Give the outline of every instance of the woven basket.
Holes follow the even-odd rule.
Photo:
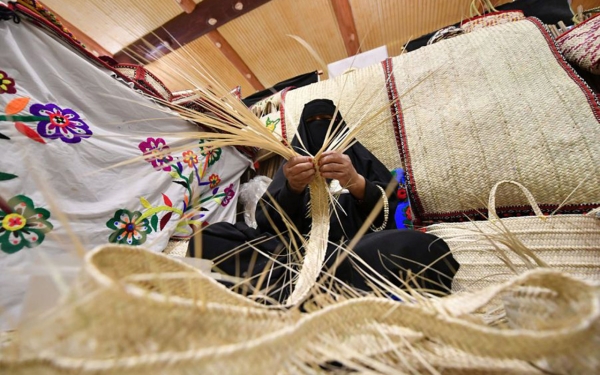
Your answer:
[[[594,74],[600,74],[600,39],[598,36],[600,33],[600,14],[576,26],[558,37],[557,43],[561,51],[568,61]]]
[[[583,279],[600,281],[600,220],[590,216],[580,215],[566,215],[544,216],[529,191],[521,184],[510,181],[501,181],[492,188],[489,199],[488,221],[478,221],[456,224],[437,224],[427,227],[427,232],[442,238],[449,246],[455,259],[459,262],[460,268],[453,281],[452,291],[475,290],[507,280],[530,269],[538,267],[550,267]],[[536,215],[535,217],[519,217],[499,219],[495,209],[496,188],[505,183],[515,184],[524,192]]]
[[[0,372],[15,374],[178,374],[319,373],[328,372],[326,364],[335,361],[346,366],[338,369],[378,372],[429,372],[433,370],[477,374],[512,373],[539,373],[532,363],[551,372],[579,374],[592,373],[599,368],[594,359],[598,349],[600,306],[597,287],[556,272],[537,270],[473,294],[464,294],[438,300],[415,299],[401,303],[390,299],[367,297],[332,303],[312,313],[301,315],[295,310],[270,311],[219,286],[193,269],[162,255],[137,249],[110,245],[87,254],[82,280],[71,296],[57,309],[27,325],[0,348]]]

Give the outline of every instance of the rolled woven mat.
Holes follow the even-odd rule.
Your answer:
[[[476,221],[465,223],[446,223],[427,226],[427,232],[441,238],[447,243],[460,267],[453,280],[452,287],[453,291],[472,291],[505,281],[532,268],[545,267],[558,270],[586,280],[600,282],[600,219],[590,215],[563,215],[543,216],[533,196],[523,185],[509,181],[502,181],[493,186],[489,198],[488,221]],[[497,214],[495,198],[498,187],[509,184],[516,185],[521,189],[535,212],[536,216],[499,219]]]
[[[464,219],[465,215],[476,216],[485,210],[486,195],[496,181],[513,179],[528,187],[546,212],[552,211],[572,193],[565,205],[561,209],[561,213],[582,213],[600,204],[600,107],[597,98],[560,55],[552,38],[537,19],[528,19],[487,28],[456,38],[449,39],[392,59],[395,91],[406,94],[401,100],[401,112],[395,120],[401,135],[401,147],[413,212],[417,218],[435,220]],[[527,201],[513,188],[498,193],[498,214],[512,216],[527,213]],[[423,80],[416,88],[411,82]]]
[[[297,310],[270,310],[234,294],[200,273],[164,255],[133,248],[110,245],[87,254],[81,283],[60,307],[24,326],[0,351],[0,372],[15,374],[140,374],[167,373],[171,374],[330,373],[328,365],[336,361],[339,372],[412,373],[450,372],[463,373],[540,373],[538,367],[548,372],[578,374],[593,373],[600,368],[596,356],[599,348],[600,302],[598,287],[556,272],[540,270],[530,271],[505,283],[479,291],[440,299],[416,298],[402,302],[383,298],[367,297],[339,301],[314,312],[300,315]]]
[[[386,77],[382,68],[381,64],[376,64],[340,76],[288,92],[285,97],[284,106],[283,126],[285,138],[289,141],[294,137],[304,105],[313,99],[330,99],[335,103],[347,124],[351,129],[358,125],[363,123],[383,108],[388,108],[371,120],[364,130],[359,133],[356,138],[384,164],[391,170],[400,166],[400,155],[396,145],[394,129],[389,109],[390,103],[386,86]]]

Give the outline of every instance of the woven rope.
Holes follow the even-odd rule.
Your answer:
[[[567,204],[599,203],[600,166],[600,127],[597,119],[598,105],[595,97],[585,95],[582,87],[573,80],[549,46],[549,36],[540,30],[534,21],[524,20],[484,29],[439,43],[393,58],[394,74],[399,93],[408,92],[402,99],[405,137],[405,154],[411,157],[407,160],[411,192],[416,197],[414,208],[421,217],[440,218],[481,209],[487,193],[496,181],[515,180],[527,185],[541,204],[558,205],[585,179],[569,200]],[[512,187],[497,194],[498,207],[527,205],[527,201]],[[415,88],[411,83],[432,75]]]
[[[521,217],[498,219],[494,207],[496,188],[509,181],[503,181],[495,185],[490,194],[489,213],[490,221],[455,224],[437,224],[427,227],[427,231],[443,239],[449,246],[460,267],[453,281],[453,291],[474,290],[506,281],[516,274],[520,274],[530,269],[541,266],[553,268],[583,279],[600,281],[600,221],[591,216],[575,215],[542,216],[533,197],[525,187],[517,183],[528,197],[529,202],[538,213],[538,217]]]
[[[348,125],[351,129],[363,122],[385,106],[389,107],[375,118],[355,137],[391,170],[400,166],[400,158],[395,138],[394,128],[390,116],[389,105],[384,74],[380,63],[333,78],[291,91],[287,94],[285,102],[285,119],[287,140],[291,141],[296,132],[304,105],[312,100],[324,98],[332,100],[339,109]]]
[[[63,305],[38,320],[27,325],[0,350],[0,370],[16,374],[72,374],[212,373],[227,374],[320,372],[317,365],[336,360],[360,360],[372,366],[388,366],[398,372],[425,370],[434,365],[438,370],[455,369],[463,373],[536,372],[526,362],[536,362],[552,372],[592,373],[599,368],[594,358],[598,348],[600,308],[597,287],[555,272],[537,270],[473,294],[464,294],[424,303],[399,302],[381,298],[365,297],[333,304],[313,313],[300,316],[295,310],[272,311],[248,301],[219,286],[211,279],[166,256],[128,247],[108,246],[91,252],[86,258],[83,280]],[[499,296],[507,302],[501,305],[507,323],[491,326],[483,322],[480,311],[497,306]],[[165,286],[166,280],[188,287],[174,296],[175,289]],[[134,279],[141,276],[152,276],[142,283]]]

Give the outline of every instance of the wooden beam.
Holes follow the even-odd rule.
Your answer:
[[[217,30],[213,30],[207,33],[207,36],[211,41],[221,52],[234,66],[248,81],[257,91],[264,90],[265,88],[258,80],[254,74],[239,55],[221,34]]]
[[[185,13],[192,13],[192,12],[196,6],[196,3],[192,0],[175,0],[176,3],[183,9]]]
[[[338,24],[339,29],[343,39],[348,56],[352,56],[361,52],[357,31],[349,0],[331,0],[331,2]]]
[[[159,51],[166,54],[171,51],[164,47],[163,41],[167,42],[173,49],[177,49],[180,45],[184,45],[198,38],[236,18],[257,8],[271,0],[202,0],[190,14],[182,13],[158,28],[147,34],[115,54],[114,58],[119,62],[128,63],[138,63],[133,59],[129,57],[126,51],[133,51],[132,55],[139,54],[143,59],[152,60],[152,52]]]
[[[49,11],[54,14],[57,20],[59,20],[63,25],[66,28],[80,41],[85,45],[87,49],[95,55],[100,56],[104,55],[112,57],[113,55],[86,34],[69,22],[67,21],[54,11],[45,4],[41,4]]]

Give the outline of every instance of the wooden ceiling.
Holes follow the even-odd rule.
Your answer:
[[[183,39],[187,44],[176,52],[160,56],[156,52],[146,67],[154,73],[173,91],[192,88],[189,79],[202,83],[201,67],[220,79],[226,87],[242,86],[242,96],[247,96],[259,90],[296,75],[320,69],[325,71],[323,78],[327,78],[326,69],[308,50],[289,35],[294,35],[304,39],[326,64],[354,55],[359,50],[366,51],[386,44],[390,56],[398,55],[406,43],[413,39],[468,17],[471,0],[237,0],[68,0],[44,0],[43,4],[59,15],[88,46],[100,54],[123,56],[123,50],[135,43],[142,44],[152,42],[154,50],[159,42],[151,32],[157,33],[174,48]],[[585,9],[600,5],[600,0],[573,0],[573,7],[582,4]],[[494,5],[504,4],[510,0],[494,0]],[[174,42],[169,35],[181,36]]]

